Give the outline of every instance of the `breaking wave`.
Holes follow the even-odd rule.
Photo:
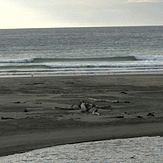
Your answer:
[[[34,74],[46,74],[48,73],[53,75],[54,74],[68,74],[70,75],[74,73],[87,74],[96,74],[101,73],[99,74],[108,73],[123,73],[146,72],[146,73],[150,72],[154,72],[159,73],[163,71],[163,56],[142,56],[138,55],[140,56],[130,56],[116,57],[94,58],[28,58],[1,60],[0,63],[0,75],[6,75],[10,74],[11,75],[20,74],[24,75],[33,73]]]
[[[113,62],[124,61],[140,61],[138,60],[142,61],[142,60],[146,61],[151,60],[152,62],[152,60],[156,61],[163,60],[163,56],[159,55],[151,56],[145,55],[147,56],[136,55],[138,56],[134,55],[136,56],[129,56],[113,57],[96,58],[25,58],[11,59],[1,60],[0,63],[42,63],[47,62],[45,63],[52,62],[66,62],[75,61],[73,62],[78,61],[100,61],[98,62],[102,61],[111,62],[115,61]]]
[[[34,58],[19,58],[17,59],[11,59],[1,60],[0,63],[32,63],[34,60]]]

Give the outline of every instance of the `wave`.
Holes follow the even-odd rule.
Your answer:
[[[154,61],[159,60],[157,61],[163,60],[163,55],[136,55],[138,56],[134,56],[136,60],[141,60],[148,61],[152,61],[153,60]]]
[[[134,61],[137,59],[133,56],[125,56],[121,57],[110,57],[94,58],[21,58],[15,59],[1,60],[0,63],[37,63],[52,62],[64,62],[68,61],[66,62],[73,61]]]
[[[8,69],[18,70],[21,69],[66,69],[79,69],[83,68],[87,69],[104,68],[120,68],[139,67],[145,68],[154,67],[163,67],[163,62],[159,61],[155,62],[113,62],[115,63],[109,62],[82,62],[84,63],[78,62],[68,62],[63,64],[62,62],[57,63],[50,63],[34,64],[26,65],[22,64],[18,65],[0,65],[1,70]]]
[[[0,76],[5,75],[22,75],[37,74],[41,75],[45,74],[54,75],[65,75],[63,74],[70,75],[74,73],[77,74],[90,74],[119,73],[132,73],[136,72],[145,73],[151,72],[156,73],[162,73],[163,71],[163,62],[161,61],[140,61],[132,62],[134,61],[124,62],[106,62],[108,61],[102,62],[91,62],[88,61],[84,62],[62,62],[44,63],[16,64],[0,64]]]
[[[34,58],[19,58],[17,59],[11,59],[1,60],[0,63],[32,63],[34,60]]]
[[[88,63],[64,63],[66,64],[59,63],[55,64],[54,62],[53,64],[51,63],[44,64],[44,66],[47,66],[49,68],[55,68],[53,69],[62,68],[107,68],[120,67],[118,68],[131,67],[158,67],[163,66],[163,62],[159,62],[159,61],[157,62],[126,62],[122,63],[124,62],[119,63],[121,62],[116,63],[118,62],[111,63],[111,62],[109,63],[105,62],[99,63],[98,62],[92,63],[86,62]]]
[[[141,60],[139,61],[145,60],[143,61],[152,60],[163,60],[163,56],[159,55],[150,56],[150,55],[143,56],[139,55],[134,55],[136,56],[127,56],[109,57],[93,58],[25,58],[11,59],[1,60],[0,63],[41,63],[58,62],[68,62],[72,61],[76,62],[93,61],[99,61],[97,62],[104,61],[110,62],[127,61],[137,61]]]

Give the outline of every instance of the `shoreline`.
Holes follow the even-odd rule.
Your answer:
[[[144,136],[163,136],[163,106],[162,102],[163,92],[163,76],[160,74],[146,74],[128,75],[93,75],[71,76],[21,77],[1,78],[0,83],[0,152],[0,156],[24,152],[35,149],[70,143],[75,143],[79,142],[103,140]],[[81,111],[78,107],[80,100],[99,106],[98,111],[101,115],[93,115],[92,112],[86,113],[81,113]],[[25,108],[30,111],[25,112]]]
[[[37,77],[35,78],[42,77],[49,77],[47,78],[54,77],[73,77],[88,76],[141,76],[141,75],[145,76],[148,75],[146,76],[151,75],[163,75],[163,72],[139,72],[135,73],[137,72],[127,73],[129,72],[125,73],[113,73],[109,72],[111,73],[97,74],[58,74],[50,75],[46,74],[38,75],[39,74],[35,75],[37,74],[21,75],[0,75],[0,79],[3,78],[26,78]]]

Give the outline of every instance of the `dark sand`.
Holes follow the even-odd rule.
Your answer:
[[[144,136],[163,136],[163,75],[121,75],[117,76],[86,76],[64,77],[46,77],[12,78],[1,78],[0,81],[0,156],[28,151],[30,150],[57,145],[70,143],[111,139]],[[78,107],[80,100],[84,100],[89,103],[102,107],[97,111],[102,115],[94,115],[91,113],[82,113]],[[23,111],[28,110],[28,112]]]

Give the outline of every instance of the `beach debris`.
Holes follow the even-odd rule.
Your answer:
[[[130,103],[130,101],[126,101],[114,100],[102,99],[88,98],[90,100],[96,102],[105,102],[118,103]]]
[[[148,113],[147,116],[150,117],[154,117],[155,116],[154,113]]]
[[[98,109],[96,109],[91,113],[94,115],[98,115],[98,116],[102,114],[98,113]]]
[[[13,103],[19,104],[20,102],[21,101],[17,101]]]
[[[81,109],[81,113],[87,113],[92,112],[93,115],[100,115],[102,114],[98,113],[98,109],[96,105],[95,104],[87,103],[82,100],[81,102],[80,100],[79,108]]]
[[[79,110],[79,107],[77,105],[73,104],[67,109],[70,110]]]
[[[23,111],[25,112],[29,112],[27,108]]]
[[[89,111],[92,107],[90,104],[83,101],[81,101],[79,105],[79,109],[80,108],[82,113],[85,112],[89,112]]]
[[[130,103],[130,101],[122,101],[116,100],[118,101],[113,101],[113,103]]]
[[[43,110],[45,108],[27,108],[23,111],[26,112],[34,111]]]
[[[38,105],[43,103],[41,102],[37,102],[34,104],[38,104]]]
[[[15,113],[14,117],[3,117],[5,116],[1,117],[1,120],[6,120],[11,119],[15,119],[17,114]]]
[[[114,117],[116,118],[124,118],[124,116],[122,115],[118,116]]]
[[[80,100],[79,104],[73,104],[69,107],[61,107],[55,106],[56,109],[67,110],[65,111],[76,110],[80,110],[81,113],[92,113],[94,115],[101,115],[98,111],[99,109],[112,110],[113,108],[109,105],[101,106],[97,105],[94,103],[87,102],[84,100]],[[24,110],[27,112],[28,110],[29,109]]]
[[[128,93],[124,91],[120,92],[123,94],[127,94]]]
[[[115,100],[102,99],[89,98],[88,99],[95,102],[115,102]]]
[[[96,105],[97,108],[100,109],[109,110],[113,110],[113,107],[109,105],[101,106]]]
[[[69,107],[61,107],[55,106],[55,109],[63,110],[67,111],[74,110],[79,110],[79,107],[76,105],[74,104]]]
[[[14,117],[1,117],[2,120],[15,119]]]
[[[134,159],[137,158],[135,157],[137,156],[133,156],[129,158]]]
[[[32,83],[27,83],[24,85],[42,85],[46,83],[43,82],[36,82]]]
[[[142,119],[143,117],[139,115],[138,114],[137,118]]]
[[[120,103],[120,101],[118,99],[117,101],[113,101],[113,103]]]

